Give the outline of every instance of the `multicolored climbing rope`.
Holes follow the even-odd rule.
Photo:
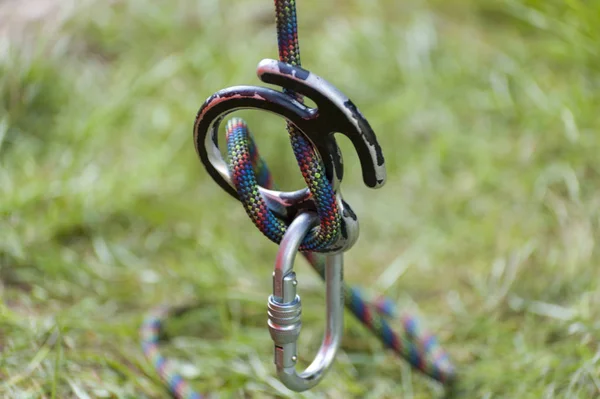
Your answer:
[[[286,224],[271,212],[258,189],[259,184],[266,188],[272,188],[272,180],[264,162],[260,156],[248,129],[244,121],[238,118],[233,118],[228,122],[226,130],[227,149],[230,160],[230,171],[241,201],[248,215],[260,231],[273,242],[280,242],[287,228]],[[316,202],[317,212],[321,221],[320,225],[313,234],[309,234],[300,247],[300,251],[313,251],[326,248],[340,233],[340,216],[334,192],[331,186],[325,177],[324,168],[320,160],[307,139],[302,136],[302,140],[293,140],[293,146],[301,171]],[[295,137],[298,133],[294,129],[290,129],[290,136]],[[258,179],[264,179],[260,183]]]
[[[392,301],[384,297],[378,298],[371,303],[367,302],[358,289],[344,284],[345,304],[355,317],[377,336],[384,345],[408,361],[412,366],[441,383],[448,384],[453,381],[455,373],[447,355],[440,346],[434,336],[422,328],[417,318],[408,314],[397,315]],[[235,118],[227,124],[228,152],[233,155],[232,147],[236,147],[237,156],[231,156],[231,168],[234,175],[244,173],[244,178],[233,178],[243,202],[247,198],[252,198],[248,193],[256,192],[256,185],[274,189],[272,176],[254,143],[249,131],[243,121]],[[202,398],[203,396],[191,389],[189,384],[176,372],[173,367],[159,352],[158,343],[160,328],[169,315],[169,307],[161,307],[148,315],[141,328],[142,343],[145,355],[152,363],[174,397],[180,399]],[[277,230],[269,225],[268,210],[262,206],[255,207],[246,205],[260,231],[270,233]],[[317,252],[303,252],[304,256],[319,275],[324,279],[325,273],[325,257]],[[394,332],[385,317],[398,318],[402,323],[402,331]],[[242,147],[236,146],[240,141],[245,143]],[[281,230],[274,234],[283,234]]]
[[[148,314],[140,329],[140,334],[142,342],[142,348],[145,356],[152,364],[162,381],[166,384],[169,391],[176,399],[201,399],[204,397],[193,390],[190,385],[181,375],[177,373],[173,364],[160,353],[159,348],[159,344],[160,330],[165,319],[174,314],[173,309],[167,305],[156,308]]]
[[[356,288],[344,285],[346,307],[387,347],[408,361],[412,366],[434,379],[444,384],[451,384],[455,378],[455,371],[446,353],[442,350],[434,336],[423,329],[417,319],[409,315],[397,316],[390,301],[382,297],[371,303],[367,302]],[[274,189],[274,184],[269,169],[261,157],[249,130],[244,121],[234,117],[227,125],[227,150],[229,158],[229,167],[233,183],[248,215],[259,230],[272,241],[279,243],[288,226],[271,212],[258,190],[258,186]],[[333,188],[326,177],[325,168],[319,156],[308,139],[288,122],[287,128],[297,162],[317,208],[320,224],[302,243],[300,250],[321,278],[325,278],[325,257],[317,252],[327,248],[340,234],[340,216]],[[160,328],[171,314],[168,307],[161,307],[148,315],[141,328],[142,345],[145,355],[154,366],[174,397],[180,399],[196,399],[204,397],[195,392],[183,378],[175,372],[174,368],[159,352],[158,343]],[[275,0],[278,44],[280,61],[301,67],[295,0]],[[402,330],[397,333],[392,330],[385,317],[398,317],[402,322]],[[302,97],[286,89],[287,94],[302,102]]]

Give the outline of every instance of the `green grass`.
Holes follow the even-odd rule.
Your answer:
[[[164,398],[167,394],[139,349],[137,330],[145,312],[158,303],[200,302],[203,306],[188,317],[169,324],[167,331],[174,338],[165,348],[200,391],[219,392],[223,398],[440,398],[441,390],[386,351],[348,314],[342,351],[328,377],[310,393],[292,396],[275,378],[271,342],[266,325],[266,302],[276,247],[256,230],[238,203],[222,192],[204,171],[192,147],[192,122],[201,103],[216,90],[233,85],[259,83],[254,70],[260,59],[277,57],[272,2],[255,0],[82,1],[70,9],[64,1],[39,22],[12,17],[29,2],[4,2],[0,22],[16,29],[0,37],[0,396],[11,398]],[[459,398],[600,398],[600,255],[595,245],[600,238],[600,1],[573,0],[326,1],[299,1],[300,35],[304,66],[334,83],[361,108],[378,135],[386,156],[389,180],[383,190],[371,191],[362,184],[357,157],[346,139],[339,139],[346,161],[345,197],[361,220],[361,238],[346,260],[346,279],[374,292],[383,291],[403,307],[419,312],[449,350],[461,374]],[[289,190],[302,184],[281,120],[254,112],[244,112],[280,185]],[[305,365],[320,344],[324,293],[319,279],[303,263],[298,268],[304,307],[301,359]]]

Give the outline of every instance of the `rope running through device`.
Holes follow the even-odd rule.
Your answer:
[[[341,341],[343,325],[343,305],[387,347],[392,350],[421,372],[447,386],[453,385],[456,377],[454,367],[434,336],[422,328],[418,320],[409,314],[397,314],[390,300],[382,297],[369,302],[365,300],[359,290],[343,283],[343,253],[349,250],[358,238],[358,223],[356,215],[342,197],[340,187],[343,176],[343,164],[340,150],[332,134],[336,133],[347,135],[359,155],[364,183],[370,188],[380,188],[385,182],[385,168],[383,155],[375,135],[368,122],[353,103],[330,83],[301,67],[295,0],[275,0],[279,60],[262,60],[258,66],[258,76],[263,82],[281,87],[283,91],[251,86],[236,86],[221,90],[207,99],[198,112],[194,127],[195,148],[208,173],[225,191],[241,202],[256,227],[268,238],[280,246],[273,274],[273,292],[268,301],[268,325],[274,346],[277,375],[287,388],[299,392],[312,388],[320,382],[333,362]],[[220,125],[227,115],[239,109],[259,109],[281,116],[287,120],[287,129],[295,156],[308,188],[294,192],[277,191],[268,167],[260,155],[246,122],[233,117],[226,125],[228,163],[222,159],[217,140]],[[296,371],[297,352],[296,343],[301,329],[301,300],[296,293],[297,281],[293,268],[294,256],[299,250],[326,283],[326,330],[320,350],[311,365],[301,374]],[[179,399],[202,398],[159,351],[159,335],[166,318],[191,310],[191,306],[178,309],[162,306],[149,313],[140,330],[143,351],[173,396]],[[402,328],[398,333],[392,330],[386,318],[400,318]],[[303,104],[303,97],[309,97],[318,106],[314,109]]]

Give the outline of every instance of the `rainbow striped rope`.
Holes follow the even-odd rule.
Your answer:
[[[344,284],[346,307],[387,347],[403,358],[419,371],[448,386],[455,382],[456,374],[448,356],[439,345],[435,337],[424,329],[416,318],[407,314],[397,315],[392,302],[382,297],[370,302],[365,301],[358,289]],[[260,155],[250,132],[244,121],[236,117],[227,123],[227,144],[232,180],[248,215],[259,230],[272,241],[280,242],[287,228],[283,222],[272,214],[258,190],[258,185],[275,189],[270,171]],[[302,174],[316,204],[321,223],[302,243],[301,252],[324,280],[325,257],[318,252],[325,249],[340,233],[340,217],[333,188],[325,176],[325,169],[319,156],[306,137],[288,122],[287,128],[295,155]],[[193,390],[188,382],[177,373],[173,365],[160,354],[158,345],[160,329],[173,310],[166,306],[155,310],[148,315],[140,330],[143,351],[148,360],[152,363],[175,399],[199,399],[204,397]],[[296,5],[294,0],[275,0],[279,55],[281,61],[301,67],[297,28]],[[394,332],[385,317],[399,318],[402,323],[402,331]],[[286,89],[286,93],[302,101],[302,97]]]

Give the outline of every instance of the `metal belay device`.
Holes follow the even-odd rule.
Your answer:
[[[197,153],[212,178],[228,193],[244,203],[247,213],[266,236],[279,245],[273,276],[273,291],[268,300],[268,325],[274,344],[274,360],[279,378],[287,388],[297,392],[305,391],[317,385],[333,363],[340,345],[343,329],[344,296],[343,275],[343,253],[351,248],[358,239],[359,230],[357,217],[342,197],[340,187],[343,176],[343,160],[333,133],[343,134],[351,140],[358,154],[362,169],[364,182],[368,187],[378,188],[384,185],[386,176],[383,155],[375,135],[367,121],[353,103],[330,83],[316,75],[299,67],[273,60],[263,60],[258,67],[258,75],[265,83],[276,84],[283,88],[283,92],[264,87],[248,86],[236,86],[221,90],[207,99],[197,114],[194,130],[194,140]],[[227,115],[239,109],[260,109],[284,117],[297,133],[302,135],[314,153],[304,155],[310,160],[301,166],[304,175],[317,164],[322,165],[323,170],[309,187],[293,192],[280,192],[260,185],[255,165],[248,161],[259,159],[247,126],[240,120],[230,121],[227,126],[228,150],[232,158],[228,164],[222,157],[218,144],[219,126]],[[297,252],[325,257],[324,276],[326,287],[326,327],[321,347],[314,360],[304,372],[297,373],[297,343],[301,328],[301,301],[297,293],[297,281],[293,265]],[[289,94],[290,90],[312,99],[318,107],[312,109]],[[324,231],[333,225],[332,231]]]
[[[312,192],[311,187],[292,192],[284,192],[268,189],[257,184],[256,190],[260,196],[253,199],[266,202],[264,212],[269,211],[273,216],[289,224],[298,212],[308,209],[318,211],[320,202],[335,201],[340,227],[331,241],[312,250],[324,253],[339,253],[347,251],[355,244],[359,233],[357,217],[350,207],[342,198],[340,187],[344,175],[342,154],[333,134],[338,133],[347,137],[353,145],[361,165],[363,181],[367,187],[377,189],[385,184],[386,172],[383,154],[374,132],[366,119],[352,101],[325,79],[302,68],[274,60],[266,59],[260,62],[257,68],[257,75],[263,82],[280,86],[284,90],[278,91],[267,87],[253,86],[235,86],[220,90],[208,98],[197,113],[194,129],[194,144],[201,161],[209,174],[220,187],[236,199],[243,200],[229,166],[222,156],[218,144],[219,128],[225,117],[238,110],[251,109],[266,111],[284,118],[298,133],[305,137],[324,167],[320,191],[326,183],[331,187],[333,198],[320,199],[321,192]],[[318,106],[312,109],[285,92],[292,91],[309,98]],[[249,185],[249,176],[238,176],[245,187]],[[243,139],[252,140],[248,132],[243,132]],[[272,241],[278,243],[279,239],[269,236]]]
[[[301,214],[292,222],[279,247],[273,274],[273,293],[268,300],[268,324],[271,336],[274,342],[274,360],[279,378],[288,388],[297,392],[308,390],[318,384],[334,361],[340,344],[343,331],[344,298],[343,283],[343,254],[327,255],[325,275],[326,291],[326,328],[322,343],[317,355],[309,367],[300,374],[296,371],[297,355],[297,343],[301,328],[301,300],[297,292],[297,279],[293,267],[296,254],[302,240],[312,228],[318,224],[318,217],[314,214],[306,212]]]

